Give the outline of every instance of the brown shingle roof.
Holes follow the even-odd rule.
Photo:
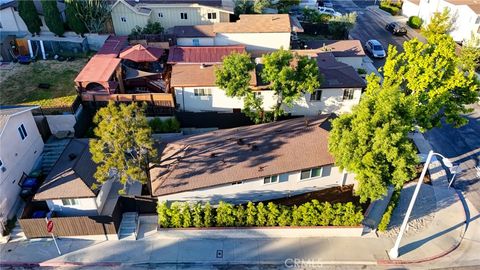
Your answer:
[[[309,50],[313,50],[322,51],[327,51],[333,53],[335,57],[347,57],[362,56],[366,56],[362,46],[360,40],[313,40],[305,42]]]
[[[213,25],[194,25],[190,26],[176,26],[173,28],[173,32],[177,38],[190,37],[213,37],[216,35],[213,31]]]
[[[290,21],[289,14],[251,14],[247,15],[242,13],[239,20],[235,22],[231,23],[228,22],[224,23],[218,23],[214,24],[214,32],[217,33],[275,33],[286,32],[288,33],[292,31]]]
[[[448,2],[455,5],[466,5],[470,7],[476,14],[480,14],[480,0],[445,0]]]
[[[312,118],[301,118],[264,124],[215,131],[189,137],[168,144],[160,151],[162,159],[158,167],[151,170],[153,196],[158,196],[209,187],[262,177],[271,175],[297,171],[304,169],[333,164],[335,159],[328,153],[328,131],[324,125],[329,115],[325,115]],[[240,144],[237,139],[243,139]],[[251,145],[255,145],[254,150]]]
[[[97,166],[92,160],[91,154],[89,150],[89,139],[72,139],[65,149],[42,185],[39,189],[34,198],[34,200],[46,200],[72,198],[79,198],[96,197],[97,191],[92,191],[91,186],[95,181],[94,175]]]
[[[217,63],[221,63],[224,56],[229,55],[233,53],[245,53],[245,45],[236,45],[234,46],[220,46],[190,47],[186,47],[174,46],[170,48],[168,59],[168,64],[187,63],[211,63],[209,64]]]
[[[215,68],[221,66],[220,64],[176,64],[172,66],[171,79],[171,87],[212,87],[216,85]],[[257,82],[255,73],[253,70],[251,73],[251,86],[256,86]]]
[[[341,62],[336,61],[332,53],[325,52],[323,53],[318,53],[316,58],[319,71],[323,77],[323,81],[320,88],[362,88],[366,87],[365,81],[359,76],[357,72],[353,67]]]

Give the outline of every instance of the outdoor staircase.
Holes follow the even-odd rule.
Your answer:
[[[139,225],[138,218],[138,213],[136,212],[126,212],[122,214],[122,219],[119,230],[119,235],[118,235],[120,240],[136,240],[137,238],[138,226]]]
[[[44,175],[48,175],[55,164],[67,145],[70,141],[70,139],[64,139],[56,140],[58,139],[47,142],[44,146],[44,148],[42,162],[42,174]]]

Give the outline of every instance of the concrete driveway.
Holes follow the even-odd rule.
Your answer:
[[[463,127],[455,128],[445,123],[442,128],[435,128],[426,133],[425,136],[435,151],[444,155],[450,159],[455,165],[459,165],[462,171],[457,175],[454,183],[454,187],[461,190],[477,209],[480,210],[480,178],[477,174],[475,167],[480,165],[480,105],[477,104],[469,106],[475,110],[467,116],[470,122]]]

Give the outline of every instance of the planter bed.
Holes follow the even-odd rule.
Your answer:
[[[186,238],[190,237],[213,238],[287,238],[310,237],[361,237],[363,232],[363,226],[289,226],[283,227],[277,226],[279,227],[220,227],[198,228],[156,228],[161,237],[170,238]]]

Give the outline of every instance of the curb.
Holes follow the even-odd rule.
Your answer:
[[[90,263],[74,262],[52,261],[50,262],[31,263],[25,262],[0,262],[0,268],[5,267],[53,267],[74,266],[83,266],[104,267],[109,267],[120,266],[123,264],[119,262],[106,262]]]

